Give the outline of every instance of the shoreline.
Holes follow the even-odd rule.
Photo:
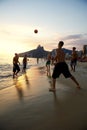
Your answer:
[[[74,84],[69,79],[65,79],[62,75],[58,80],[57,78],[56,91],[55,93],[51,92],[49,92],[50,83],[49,82],[51,79],[46,75],[46,71],[45,67],[42,66],[38,68],[32,68],[28,70],[27,69],[27,73],[14,80],[14,85],[9,88],[5,89],[2,91],[0,91],[0,130],[49,130],[47,129],[54,130],[80,130],[87,129],[87,96],[86,79],[86,75],[82,74],[78,69],[80,69],[80,64],[77,65],[79,65],[76,72],[72,72],[82,85],[83,85],[81,90],[78,90]],[[84,64],[83,69],[85,66]]]

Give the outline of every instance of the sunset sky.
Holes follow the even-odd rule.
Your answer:
[[[65,44],[63,48],[72,49],[72,45],[73,46],[77,47],[77,50],[82,50],[83,45],[86,44],[87,46],[87,0],[0,0],[0,54],[12,54],[16,52],[23,52],[31,50],[36,48],[39,44],[44,47],[45,50],[51,50],[57,47],[59,40],[63,40]],[[34,34],[34,29],[38,29],[38,34]]]

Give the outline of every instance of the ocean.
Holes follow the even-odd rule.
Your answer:
[[[13,76],[12,78],[13,74],[13,66],[12,62],[13,58],[5,57],[1,58],[0,59],[0,90],[5,88],[10,87],[13,85]],[[44,61],[40,59],[38,65],[37,63],[37,59],[35,58],[29,58],[28,64],[27,65],[27,69],[31,69],[29,68],[33,67],[37,66],[36,67],[44,63]],[[20,64],[20,71],[19,76],[22,75],[22,66],[23,68],[22,63],[22,58],[19,58]]]
[[[12,87],[10,86],[14,85],[13,78],[13,65],[12,63],[13,57],[0,57],[0,90],[5,88]],[[87,77],[87,61],[86,63],[82,63],[78,62],[76,68],[76,73],[70,72],[73,73],[75,75],[77,74],[78,76],[80,72],[81,73],[80,76],[81,77],[85,77],[83,78]],[[45,66],[46,60],[42,59],[39,59],[39,63],[37,63],[37,59],[35,58],[29,58],[29,60],[27,66],[27,70],[33,68],[31,67],[36,67]],[[19,58],[20,64],[20,71],[18,75],[21,76],[22,74],[22,66],[23,68],[22,63],[22,59],[24,58]],[[70,61],[67,61],[67,63],[69,66],[70,68]]]

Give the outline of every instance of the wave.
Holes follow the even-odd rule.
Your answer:
[[[12,76],[12,74],[7,74],[9,75],[0,75],[0,79],[3,78],[7,78]]]
[[[5,59],[5,61],[1,61],[0,64],[0,90],[6,88],[7,88],[13,85],[13,79],[12,81],[13,77],[12,74],[13,76],[13,64],[11,63],[10,65],[8,61],[7,64]],[[27,66],[27,70],[32,68],[33,67],[37,67],[41,66],[46,62],[42,61],[42,59],[39,59],[39,61],[37,64],[37,59],[35,58],[30,58],[28,63]],[[18,75],[20,76],[22,73],[23,66],[22,63],[22,59],[20,59],[20,71]]]

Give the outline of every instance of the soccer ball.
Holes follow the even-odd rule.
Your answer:
[[[38,30],[36,29],[35,28],[34,33],[38,33]]]

